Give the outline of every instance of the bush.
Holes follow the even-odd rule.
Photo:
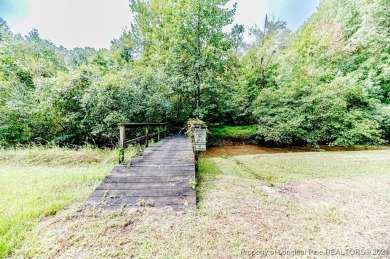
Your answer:
[[[224,141],[254,143],[256,142],[256,126],[252,125],[244,126],[230,126],[218,125],[214,125],[210,127],[211,136],[209,136],[208,143],[211,145],[216,145],[220,144]]]
[[[359,144],[364,145],[374,145],[384,143],[381,138],[382,132],[378,119],[382,116],[377,114],[378,104],[376,100],[368,97],[363,91],[361,87],[338,85],[333,84],[332,87],[317,86],[313,87],[294,88],[290,87],[275,89],[265,89],[259,97],[256,102],[255,114],[259,125],[259,129],[258,133],[261,139],[268,141],[273,141],[280,144],[289,144],[297,142],[304,142],[314,146],[322,143],[333,145],[346,146]]]

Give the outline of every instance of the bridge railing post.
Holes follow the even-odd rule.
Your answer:
[[[119,128],[120,132],[119,145],[119,163],[123,163],[124,161],[124,155],[125,139],[125,127],[124,125],[120,125]]]
[[[143,140],[145,140],[144,144],[146,149],[149,145],[149,141],[151,137],[153,140],[156,135],[159,142],[162,138],[162,135],[160,134],[164,133],[164,137],[168,136],[167,135],[167,127],[168,123],[151,123],[147,122],[149,123],[119,123],[118,125],[120,133],[118,146],[119,148],[119,163],[124,163],[125,161],[124,156],[126,155],[124,154],[125,150],[126,144],[139,142]],[[126,140],[125,132],[126,128],[130,128],[128,127],[135,128],[141,128],[145,127],[145,135],[141,135],[140,137],[133,138],[135,139]],[[157,132],[151,132],[151,127],[157,127]],[[164,131],[161,130],[160,127],[164,127]]]
[[[149,144],[149,125],[148,123],[145,129],[145,148],[147,148]]]

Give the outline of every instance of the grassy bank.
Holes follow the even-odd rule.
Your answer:
[[[208,144],[216,146],[221,145],[225,145],[241,143],[256,143],[256,126],[252,125],[246,126],[232,126],[216,125],[212,125],[209,129],[211,133],[208,137]]]
[[[159,210],[148,208],[113,211],[86,210],[76,213],[80,208],[81,202],[75,202],[71,208],[63,211],[57,215],[47,217],[29,232],[22,246],[15,251],[14,257],[119,257],[201,258],[210,257],[229,258],[248,255],[252,250],[261,251],[313,250],[322,251],[326,248],[366,248],[387,249],[390,242],[390,216],[387,209],[390,198],[390,171],[389,150],[352,152],[273,154],[201,159],[199,166],[199,182],[198,189],[199,201],[197,210],[177,213],[169,209]],[[307,253],[304,257],[316,257]]]
[[[54,215],[59,211],[75,202],[83,202],[94,189],[99,182],[108,174],[117,160],[118,153],[114,151],[83,148],[77,151],[63,148],[35,148],[0,150],[0,258],[4,257],[12,251],[15,247],[19,247],[26,239],[30,240],[30,236],[25,236],[26,232],[33,228],[38,222],[48,216]],[[132,152],[127,152],[130,156]]]

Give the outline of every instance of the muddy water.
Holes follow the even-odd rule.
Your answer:
[[[390,147],[386,146],[379,146],[364,148],[366,147],[330,147],[325,145],[321,145],[318,150],[314,150],[312,147],[306,146],[295,146],[279,148],[272,147],[274,148],[255,145],[241,145],[237,146],[210,147],[208,147],[207,151],[202,153],[200,157],[209,158],[224,156],[252,155],[261,154],[283,153],[296,152],[305,152],[328,151],[348,151],[371,150],[379,150],[390,149]]]

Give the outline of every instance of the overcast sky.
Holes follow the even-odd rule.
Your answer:
[[[124,29],[129,26],[131,19],[131,15],[127,0],[0,0],[0,17],[4,18],[8,23],[12,31],[17,33],[26,34],[34,28],[37,28],[42,38],[48,39],[57,45],[61,45],[67,48],[82,47],[109,48],[111,40],[119,37]],[[271,14],[286,21],[291,29],[297,29],[314,12],[320,0],[236,0],[238,5],[235,18],[235,22],[249,27],[255,24],[261,25],[264,20],[265,14]]]

